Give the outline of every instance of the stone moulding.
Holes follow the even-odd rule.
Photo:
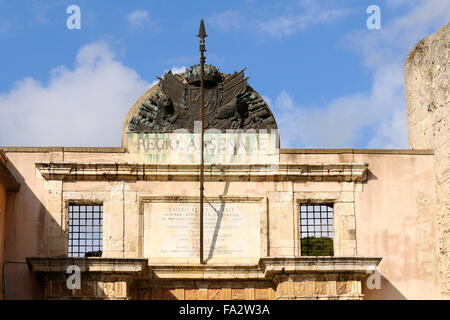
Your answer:
[[[145,259],[99,258],[58,258],[41,257],[26,259],[30,270],[36,273],[39,279],[44,282],[46,299],[174,299],[208,299],[210,288],[220,295],[228,293],[228,299],[232,299],[233,293],[237,293],[240,299],[257,299],[256,290],[266,292],[265,298],[278,299],[363,299],[362,281],[374,272],[381,259],[373,257],[262,257],[257,263],[232,265],[233,264],[154,264]],[[79,265],[82,275],[81,290],[69,290],[66,286],[67,275],[66,270],[69,265]],[[186,296],[186,292],[196,291],[200,297]],[[171,293],[166,297],[163,293],[165,293]]]
[[[323,181],[365,181],[368,167],[367,163],[323,163],[321,164],[289,164],[267,165],[254,165],[242,164],[220,165],[211,164],[205,165],[205,181],[269,181],[282,179],[288,180]],[[110,180],[151,180],[164,181],[179,180],[183,181],[198,180],[199,174],[199,165],[195,164],[173,165],[164,165],[117,163],[80,163],[58,162],[40,162],[35,165],[42,176],[48,180],[81,181]]]
[[[267,258],[261,258],[259,264],[263,272],[265,277],[272,277],[281,273],[289,274],[302,273],[351,273],[354,275],[359,274],[363,276],[373,272],[380,262],[382,258],[378,257],[307,257],[285,258],[269,257]]]
[[[42,257],[28,257],[26,261],[31,271],[42,274],[65,273],[68,266],[73,265],[80,267],[80,272],[115,274],[113,273],[125,274],[123,273],[140,274],[139,278],[144,278],[152,280],[211,279],[237,280],[241,279],[250,280],[275,280],[278,275],[298,274],[317,274],[330,273],[349,274],[363,278],[369,275],[378,265],[382,258],[374,257],[270,257],[260,258],[259,263],[255,265],[229,265],[171,264],[149,264],[147,259],[105,258],[64,258]]]
[[[79,267],[81,272],[118,273],[139,273],[145,270],[147,265],[147,259],[108,258],[99,258],[95,257],[85,258],[74,258],[64,257],[60,258],[54,257],[27,257],[26,261],[31,271],[38,273],[65,273],[68,266],[75,265]]]
[[[265,257],[267,258],[260,258],[258,265],[208,265],[204,266],[200,265],[149,265],[149,270],[155,279],[167,280],[175,278],[192,279],[234,279],[257,280],[276,280],[276,275],[297,274],[345,273],[354,275],[358,275],[362,278],[369,275],[380,262],[382,258],[364,257]]]

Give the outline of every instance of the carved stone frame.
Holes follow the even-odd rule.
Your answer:
[[[217,202],[221,201],[234,203],[239,202],[248,202],[259,203],[260,207],[259,213],[260,217],[260,257],[266,257],[268,254],[269,243],[268,234],[268,216],[267,199],[266,197],[258,196],[244,197],[226,196],[224,197],[208,197],[207,200],[213,202]],[[144,207],[146,203],[153,202],[168,202],[166,201],[174,202],[174,196],[143,196],[138,198],[139,208],[139,257],[144,257]],[[176,202],[184,202],[186,203],[199,202],[199,196],[176,196]]]
[[[108,199],[100,195],[96,195],[96,192],[88,192],[93,195],[87,197],[85,192],[81,191],[77,192],[72,191],[64,192],[63,190],[63,221],[61,225],[64,236],[64,250],[65,256],[68,256],[69,238],[69,204],[84,205],[100,205],[104,206]],[[102,228],[104,228],[105,213],[103,209],[103,215]],[[105,235],[105,230],[102,230],[103,238]],[[102,248],[103,253],[105,253],[104,246]],[[102,243],[105,244],[104,238]]]
[[[333,229],[334,235],[333,240],[334,252],[334,256],[338,257],[347,256],[357,256],[355,213],[355,208],[353,191],[335,191],[333,192],[294,192],[294,248],[295,256],[301,257],[300,232],[300,204],[305,203],[315,204],[328,203],[333,203]],[[342,190],[349,189],[354,189],[354,182],[342,182]]]

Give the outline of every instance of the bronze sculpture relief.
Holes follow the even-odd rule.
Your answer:
[[[217,68],[211,65],[205,65],[205,129],[217,129],[223,131],[229,129],[277,129],[277,125],[270,109],[261,97],[248,85],[247,80],[244,76],[244,70],[230,74],[221,74]],[[194,121],[200,121],[200,65],[195,65],[188,69],[183,74],[175,75],[170,71],[160,78],[159,87],[149,98],[140,105],[138,114],[132,117],[128,127],[131,132],[147,133],[156,132],[172,132],[178,129],[185,129],[190,132],[194,132]]]

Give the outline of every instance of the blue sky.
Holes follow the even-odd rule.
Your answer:
[[[200,19],[204,17],[208,34],[206,60],[227,73],[246,67],[250,85],[266,99],[274,113],[280,130],[282,147],[303,148],[407,148],[406,108],[404,95],[403,64],[408,53],[417,42],[450,21],[450,0],[375,0],[221,1],[82,1],[0,0],[0,146],[120,146],[123,120],[130,107],[158,76],[170,69],[180,71],[198,62],[198,39],[196,35]],[[81,30],[69,30],[66,26],[68,5],[78,5],[81,10]],[[381,10],[381,30],[369,30],[366,25],[368,5],[378,5]]]

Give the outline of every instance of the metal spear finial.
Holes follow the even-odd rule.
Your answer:
[[[204,205],[204,130],[204,93],[205,89],[204,84],[204,69],[205,59],[204,52],[206,51],[205,46],[205,37],[207,37],[205,30],[204,22],[202,18],[200,25],[199,32],[197,36],[200,37],[200,51],[201,55],[200,59],[201,75],[201,83],[200,90],[201,94],[200,105],[201,131],[201,152],[200,175],[199,179],[200,185],[200,210],[199,215],[200,221],[200,233],[199,237],[200,243],[200,265],[205,263],[203,255],[203,241],[204,236],[203,227]]]
[[[208,36],[205,31],[204,21],[202,18],[200,24],[199,32],[197,36],[201,38],[204,38]]]
[[[205,37],[207,37],[208,36],[205,31],[205,27],[203,19],[201,19],[199,30],[199,32],[197,35],[200,39],[200,51],[206,51],[205,46]]]

